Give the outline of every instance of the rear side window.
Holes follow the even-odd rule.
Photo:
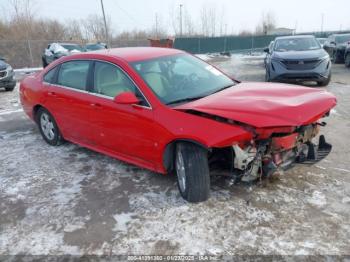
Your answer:
[[[57,69],[57,67],[55,67],[52,69],[44,75],[44,79],[43,77],[44,82],[52,84],[55,82],[55,78]]]
[[[64,86],[73,88],[81,90],[85,90],[86,88],[89,69],[90,63],[89,61],[72,61],[64,63],[60,66],[60,69],[58,75],[57,84]]]

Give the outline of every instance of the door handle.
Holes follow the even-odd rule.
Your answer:
[[[48,96],[55,97],[57,97],[57,94],[54,92],[48,92]]]
[[[98,109],[102,108],[101,104],[97,103],[90,103],[90,106],[95,108]]]

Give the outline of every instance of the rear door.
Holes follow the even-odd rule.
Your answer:
[[[44,85],[46,85],[46,98],[45,107],[53,114],[64,137],[77,142],[89,144],[91,140],[91,126],[89,122],[89,113],[91,110],[91,97],[88,93],[88,81],[92,62],[85,60],[64,62],[63,64],[59,65],[55,74],[55,80],[50,83],[46,82],[44,77]]]

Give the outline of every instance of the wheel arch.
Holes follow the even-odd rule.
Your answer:
[[[40,104],[36,104],[33,108],[32,111],[33,119],[36,123],[37,121],[37,114],[40,108],[43,108],[47,110],[44,106]]]
[[[173,140],[166,145],[163,151],[162,156],[162,161],[164,169],[166,173],[169,173],[173,171],[174,163],[175,149],[176,144],[181,142],[190,143],[191,143],[200,147],[207,151],[211,150],[206,146],[200,142],[192,139],[183,138],[179,138],[174,140]]]

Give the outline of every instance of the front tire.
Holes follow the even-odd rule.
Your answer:
[[[60,132],[56,122],[54,118],[49,112],[49,111],[44,108],[40,108],[37,113],[36,116],[37,123],[41,134],[44,140],[49,144],[53,146],[57,146],[63,143],[63,138]]]
[[[210,191],[210,181],[208,161],[207,151],[203,148],[197,145],[190,143],[181,142],[176,145],[175,156],[175,170],[177,177],[177,182],[180,193],[183,198],[188,201],[194,203],[206,201],[209,197]]]
[[[6,86],[5,91],[9,91],[9,92],[14,90],[15,86],[10,86],[12,87],[7,87]]]
[[[269,73],[269,72],[266,68],[265,78],[265,82],[270,82],[271,81]]]

